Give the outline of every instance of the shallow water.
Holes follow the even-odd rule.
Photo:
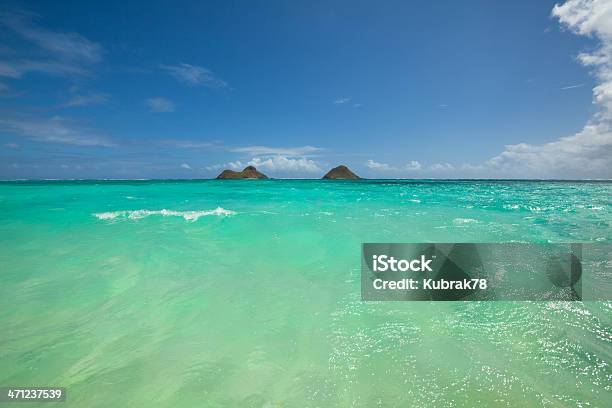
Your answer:
[[[396,302],[381,303],[360,301],[360,243],[367,242],[612,242],[612,184],[603,182],[429,181],[208,181],[68,182],[0,182],[0,385],[52,385],[68,387],[67,407],[194,407],[450,406],[578,406],[589,401],[593,407],[612,405],[612,302]]]

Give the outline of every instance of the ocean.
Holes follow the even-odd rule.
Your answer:
[[[611,182],[370,180],[352,182],[305,180],[184,181],[29,181],[0,183],[0,386],[66,386],[66,407],[368,407],[408,406],[441,407],[505,406],[511,407],[612,406],[612,301],[584,302],[362,302],[360,288],[360,251],[362,242],[459,242],[610,243],[612,239],[612,186]]]

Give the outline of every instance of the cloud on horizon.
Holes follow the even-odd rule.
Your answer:
[[[318,147],[306,145],[307,146],[293,147],[272,147],[257,145],[253,146],[250,146],[231,148],[230,151],[238,153],[246,153],[253,156],[277,155],[298,156],[306,156],[323,151],[325,149]]]
[[[520,143],[506,146],[502,152],[483,163],[474,165],[467,162],[456,167],[448,163],[440,163],[430,166],[428,170],[454,176],[466,177],[559,178],[612,178],[612,2],[593,0],[570,0],[562,4],[555,5],[552,11],[552,16],[558,19],[561,25],[575,34],[595,38],[599,41],[595,51],[579,53],[577,59],[583,66],[590,68],[597,81],[597,85],[593,89],[593,102],[598,108],[597,113],[586,123],[581,131],[573,135],[565,136],[544,144]],[[372,170],[379,171],[400,170],[387,165],[370,160],[367,166]],[[560,88],[566,90],[582,87],[582,83]]]
[[[582,65],[591,69],[598,83],[593,90],[593,102],[599,109],[582,130],[574,135],[563,137],[551,142],[539,145],[524,143],[506,146],[502,152],[485,163],[485,168],[496,173],[509,174],[515,177],[560,178],[610,178],[612,174],[612,2],[593,0],[570,0],[562,4],[555,5],[551,14],[558,19],[562,26],[579,35],[598,38],[599,44],[596,50],[579,54],[578,60]]]
[[[577,35],[597,39],[597,48],[578,54],[576,61],[590,71],[596,79],[596,85],[593,89],[593,103],[598,109],[578,133],[561,137],[546,143],[517,143],[506,146],[487,160],[477,159],[478,163],[440,163],[428,164],[412,161],[402,165],[394,165],[369,159],[365,165],[367,171],[412,176],[417,171],[419,175],[548,178],[612,178],[612,3],[598,0],[570,0],[562,4],[555,5],[551,14],[565,28]],[[186,149],[213,149],[237,154],[217,159],[223,161],[241,158],[225,164],[245,166],[251,164],[268,171],[304,174],[321,171],[322,164],[313,159],[325,149],[313,146],[273,147],[259,145],[236,147],[226,147],[221,143],[184,140],[159,140],[112,139],[69,118],[37,110],[36,117],[18,113],[0,113],[0,130],[31,141],[79,146],[112,146],[129,147],[146,145],[157,148],[159,156],[166,154],[164,146]],[[47,29],[41,23],[39,17],[25,12],[11,13],[0,11],[0,25],[5,36],[15,40],[16,48],[2,46],[0,61],[0,79],[9,83],[0,82],[0,96],[12,94],[13,84],[20,79],[24,84],[31,72],[62,76],[59,80],[63,82],[67,78],[90,76],[95,66],[105,59],[105,49],[99,44],[77,33]],[[159,65],[149,62],[160,76],[166,74],[186,85],[225,88],[228,84],[206,68],[189,64]],[[64,102],[45,107],[52,109],[106,104],[110,98],[107,94],[87,91],[66,93],[64,86],[60,91]],[[172,112],[176,108],[173,102],[157,96],[144,101],[153,112]],[[340,109],[362,106],[347,96],[330,101]],[[569,83],[560,89],[564,91],[579,88],[585,84]],[[135,108],[142,110],[145,94],[136,99]],[[176,169],[178,163],[192,158],[186,157],[169,164]],[[431,162],[444,159],[430,158]],[[198,129],[189,133],[197,135]]]
[[[280,155],[264,158],[256,157],[249,161],[248,164],[254,166],[260,170],[264,170],[272,172],[285,173],[315,173],[322,172],[322,169],[312,160],[304,157],[298,158],[293,158]]]
[[[422,166],[420,162],[414,160],[401,166],[393,166],[386,163],[380,163],[371,159],[366,162],[366,166],[370,169],[375,171],[400,173],[405,172],[412,172],[422,170]]]
[[[281,155],[277,155],[265,158],[257,157],[245,162],[238,160],[225,163],[206,166],[205,169],[210,172],[228,169],[239,171],[245,167],[251,165],[262,171],[271,172],[271,174],[279,175],[286,174],[322,173],[321,167],[313,160],[305,158],[293,158]]]
[[[456,177],[456,170],[455,166],[449,163],[436,163],[429,165],[424,165],[418,161],[414,160],[399,166],[395,166],[385,163],[378,162],[370,159],[366,163],[366,167],[377,176],[384,174],[386,178],[390,176],[400,178],[431,178],[442,177],[449,178]],[[467,168],[463,166],[462,170],[466,170]]]
[[[206,166],[205,169],[210,172],[223,170],[226,169],[230,169],[236,171],[242,170],[247,165],[242,163],[242,162],[238,160],[239,161],[234,161],[221,164],[215,164]]]

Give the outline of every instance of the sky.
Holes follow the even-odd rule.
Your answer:
[[[38,1],[20,2],[0,0],[0,179],[45,178],[211,178],[225,168],[240,169],[251,164],[272,177],[317,178],[336,165],[345,163],[362,178],[612,178],[612,1],[596,0],[491,2],[487,1],[257,1]]]

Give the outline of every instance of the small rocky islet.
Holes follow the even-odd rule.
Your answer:
[[[221,172],[215,179],[269,179],[266,175],[257,170],[254,166],[247,166],[241,171],[237,171],[226,169]],[[334,180],[357,180],[361,178],[344,165],[340,165],[327,172],[321,179]]]
[[[346,180],[356,180],[361,178],[357,175],[346,166],[344,165],[339,165],[331,170],[322,177],[322,179]]]
[[[260,172],[253,166],[247,166],[240,172],[232,170],[227,169],[222,171],[215,179],[269,179],[266,175]]]

